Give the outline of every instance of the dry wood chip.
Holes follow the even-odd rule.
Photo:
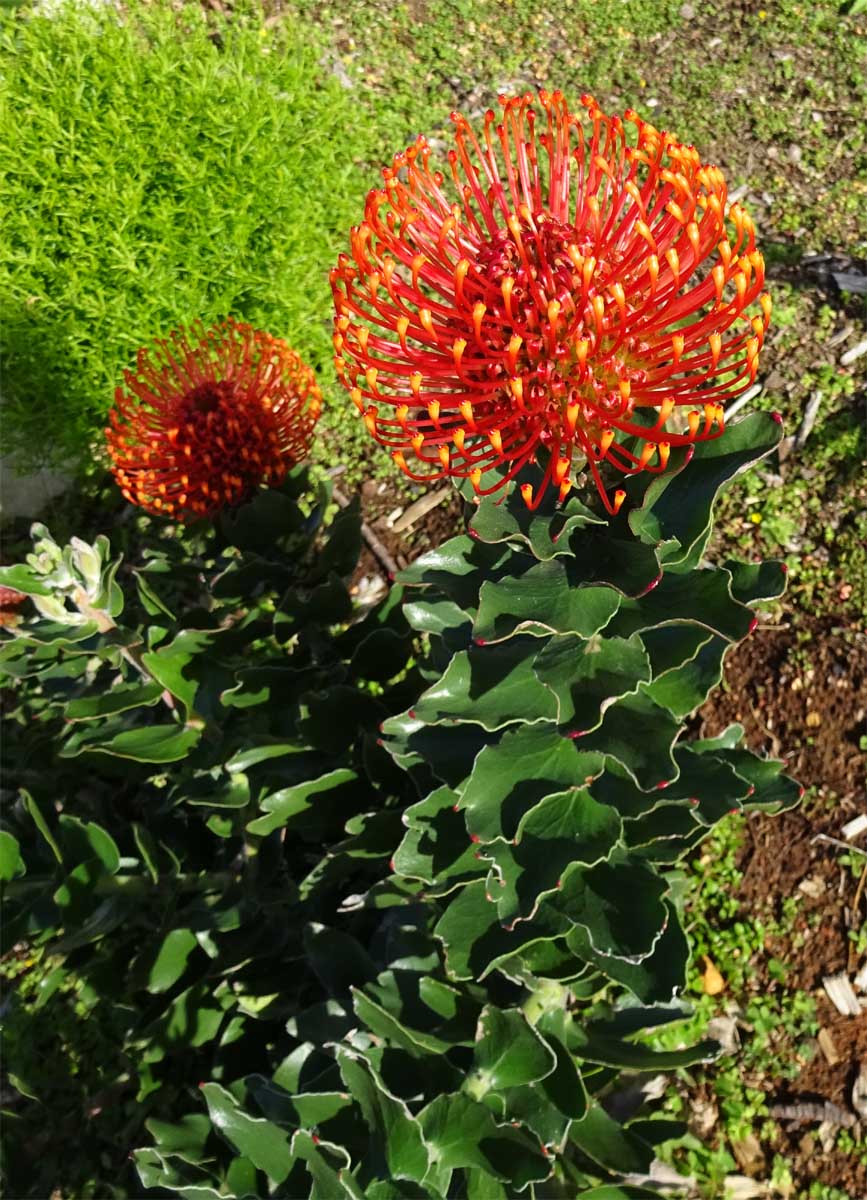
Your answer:
[[[853,1086],[851,1101],[854,1109],[861,1119],[867,1119],[867,1063],[862,1063],[859,1074]]]
[[[839,1013],[849,1016],[858,1016],[861,1012],[861,1004],[853,989],[852,985],[847,975],[842,972],[836,975],[827,976],[823,977],[823,986],[828,997]]]
[[[754,1175],[764,1171],[766,1164],[765,1156],[761,1146],[754,1134],[749,1133],[743,1140],[731,1140],[730,1145],[738,1164],[742,1170],[749,1175]]]
[[[723,1182],[727,1200],[755,1200],[759,1197],[765,1197],[769,1195],[768,1185],[744,1175],[727,1175]]]
[[[857,837],[867,829],[867,814],[862,814],[850,821],[842,827],[841,832],[842,837],[847,840],[851,840]]]
[[[841,365],[845,367],[851,365],[867,352],[867,340],[863,340],[844,353],[839,360]]]
[[[837,1051],[830,1033],[825,1027],[819,1031],[817,1040],[820,1048],[828,1063],[832,1066],[840,1062],[840,1057]]]
[[[706,1035],[720,1043],[723,1054],[734,1054],[739,1050],[740,1040],[737,1027],[737,1017],[733,1015],[724,1015],[710,1019],[707,1026]]]
[[[818,899],[824,892],[826,888],[825,881],[815,876],[804,878],[798,885],[798,890],[812,899]]]

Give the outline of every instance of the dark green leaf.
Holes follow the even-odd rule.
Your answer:
[[[162,615],[167,617],[172,621],[176,620],[175,615],[162,599],[153,587],[145,571],[134,570],[133,575],[135,579],[140,600],[147,614],[154,617]]]
[[[651,675],[648,657],[640,638],[634,634],[630,639],[598,636],[585,640],[571,636],[557,636],[547,642],[535,657],[534,670],[540,680],[555,693],[558,705],[557,719],[559,724],[583,735],[599,724],[605,709],[618,698],[637,691],[639,684],[650,679]]]
[[[349,1168],[350,1163],[349,1156],[344,1148],[324,1142],[305,1130],[299,1130],[292,1136],[291,1151],[294,1156],[304,1162],[313,1180],[313,1187],[310,1194],[310,1200],[363,1200],[363,1194]],[[332,1164],[332,1158],[338,1162],[339,1166]]]
[[[556,1056],[556,1065],[554,1071],[541,1080],[538,1086],[548,1099],[553,1104],[568,1118],[579,1119],[586,1113],[588,1102],[587,1094],[573,1056],[560,1039],[546,1032],[545,1040]]]
[[[489,1004],[482,1012],[479,1023],[478,1039],[475,1048],[473,1070],[467,1082],[472,1094],[485,1095],[488,1091],[515,1087],[541,1080],[555,1069],[557,1060],[555,1054],[518,1009],[501,1009]]]
[[[591,948],[599,955],[623,959],[635,963],[647,957],[653,950],[668,920],[668,913],[662,899],[667,887],[665,881],[645,865],[633,861],[626,860],[619,862],[603,862],[589,868],[577,867],[567,872],[553,904],[576,925],[584,928],[588,934]]]
[[[590,1159],[609,1170],[621,1174],[629,1172],[646,1174],[649,1170],[653,1155],[652,1147],[632,1134],[604,1111],[599,1102],[593,1101],[584,1117],[579,1121],[574,1122],[570,1130],[570,1138]]]
[[[204,1114],[196,1113],[183,1116],[176,1123],[150,1118],[145,1121],[145,1125],[153,1136],[162,1155],[170,1154],[194,1165],[204,1162],[207,1157],[205,1146],[212,1125]]]
[[[353,1003],[356,1014],[373,1035],[381,1040],[386,1045],[398,1047],[415,1057],[425,1054],[445,1054],[451,1049],[451,1043],[432,1034],[410,1027],[362,992],[356,989],[353,992]]]
[[[468,526],[478,538],[487,543],[517,541],[529,546],[536,558],[546,560],[561,554],[570,554],[569,535],[574,529],[604,524],[603,519],[592,512],[576,497],[572,495],[562,507],[556,503],[556,493],[551,489],[547,489],[538,508],[531,512],[524,502],[518,485],[514,484],[506,493],[483,498],[471,518]],[[526,482],[534,482],[528,473]]]
[[[163,691],[162,687],[157,681],[143,684],[121,684],[97,696],[70,700],[65,707],[65,716],[70,721],[87,720],[119,713],[143,705],[152,705],[158,701]]]
[[[253,746],[239,751],[227,760],[225,764],[227,770],[231,772],[246,772],[252,767],[262,762],[275,758],[303,753],[306,748],[295,743],[277,742]]]
[[[190,954],[197,947],[197,940],[192,931],[184,928],[177,928],[170,931],[162,941],[149,972],[146,989],[153,994],[161,993],[169,990],[185,971]]]
[[[153,725],[122,732],[103,742],[98,739],[98,735],[90,739],[67,744],[59,753],[60,757],[74,757],[82,753],[100,753],[141,762],[171,762],[185,757],[200,738],[201,730],[192,728],[184,728],[172,725]]]
[[[384,735],[389,739],[388,748],[399,764],[408,770],[418,764],[426,764],[435,779],[453,787],[459,786],[469,773],[480,750],[494,740],[495,736],[483,730],[481,726],[467,723],[453,725],[431,726],[419,720],[412,709],[412,716],[408,713],[387,720],[382,727]],[[429,790],[426,783],[420,790]]]
[[[523,1189],[529,1182],[545,1180],[550,1173],[551,1165],[536,1145],[523,1133],[506,1125],[497,1125],[493,1115],[487,1107],[464,1095],[442,1095],[426,1106],[418,1116],[434,1164],[443,1170],[475,1168],[498,1179],[507,1180],[517,1189]]]
[[[460,609],[475,608],[478,603],[479,590],[484,581],[496,575],[503,563],[508,562],[510,574],[531,566],[534,560],[526,555],[522,560],[507,547],[489,546],[462,535],[448,540],[437,548],[422,555],[400,573],[399,582],[405,586],[429,584],[455,602]]]
[[[547,795],[573,787],[582,787],[602,771],[603,755],[579,752],[574,741],[563,737],[551,726],[521,727],[506,733],[497,745],[484,748],[478,757],[461,799],[461,807],[466,813],[467,826],[471,834],[486,842],[498,837],[513,839],[525,813]]]
[[[406,1104],[388,1092],[363,1057],[341,1046],[336,1048],[339,1069],[347,1088],[358,1102],[367,1125],[373,1137],[373,1167],[381,1157],[388,1178],[413,1180],[420,1183],[430,1166],[428,1152],[420,1124],[411,1114]]]
[[[512,637],[516,632],[524,632],[534,636],[543,636],[550,633],[571,634],[589,638],[606,626],[619,607],[621,597],[615,590],[604,586],[577,586],[565,564],[559,558],[548,562],[538,563],[519,577],[508,576],[498,581],[488,580],[481,586],[478,614],[474,624],[474,635],[478,641],[492,642]]]
[[[532,638],[516,637],[505,643],[492,646],[475,646],[455,654],[443,676],[418,699],[415,708],[416,719],[432,725],[449,719],[479,724],[491,733],[513,722],[531,723],[556,718],[556,703],[550,691],[540,684],[533,671],[533,660],[539,645]]]
[[[750,632],[755,617],[750,610],[732,597],[730,590],[731,577],[727,571],[717,568],[703,568],[684,575],[666,574],[657,588],[640,598],[624,600],[607,633],[625,637],[643,630],[672,624],[689,623],[700,626],[731,641],[739,641]]]
[[[548,906],[540,910],[534,922],[519,924],[513,929],[506,929],[500,924],[493,899],[487,896],[485,880],[469,883],[457,892],[435,928],[435,934],[444,944],[450,977],[457,979],[481,979],[498,963],[534,943],[563,934],[569,927],[568,918],[550,910]]]
[[[114,874],[118,871],[120,863],[120,854],[114,839],[100,826],[93,822],[84,822],[63,812],[58,819],[58,837],[63,849],[65,861],[78,863],[96,859],[107,874]]]
[[[658,704],[667,709],[677,718],[682,720],[704,703],[710,693],[720,683],[724,657],[731,645],[723,638],[714,636],[703,643],[694,656],[682,665],[656,677],[646,688],[647,694]]]
[[[624,696],[606,709],[600,726],[579,740],[582,752],[594,751],[605,754],[608,761],[614,760],[627,770],[641,789],[651,789],[676,777],[677,769],[672,753],[672,746],[680,731],[680,722],[646,695],[643,684],[637,694]]]
[[[770,560],[757,563],[751,563],[729,559],[722,565],[732,576],[731,591],[735,599],[747,605],[778,598],[784,593],[787,581],[786,574],[787,568],[784,562],[777,560]]]
[[[273,1182],[280,1183],[288,1176],[294,1161],[286,1133],[276,1125],[264,1119],[251,1117],[241,1109],[231,1094],[215,1082],[201,1085],[201,1090],[207,1103],[211,1119],[217,1129],[238,1152],[246,1157]]]
[[[658,1051],[646,1046],[573,1025],[570,1040],[570,1048],[578,1057],[608,1066],[637,1071],[663,1071],[712,1061],[719,1054],[719,1044],[713,1040],[707,1039],[690,1046],[670,1051]]]
[[[143,665],[157,682],[179,700],[187,715],[192,711],[198,684],[184,675],[184,668],[190,664],[196,656],[208,647],[213,639],[213,632],[185,629],[180,631],[170,643],[155,651],[142,654]]]
[[[347,932],[311,922],[304,930],[304,943],[308,966],[318,977],[329,994],[348,1003],[351,988],[370,982],[376,977],[376,967],[364,947]]]
[[[542,894],[559,888],[562,875],[570,865],[577,863],[593,864],[610,853],[621,833],[621,823],[617,813],[608,806],[597,802],[586,790],[574,788],[567,791],[551,794],[534,806],[522,819],[513,844],[497,840],[484,847],[484,857],[493,863],[494,869],[488,879],[488,890],[495,896],[499,917],[504,924],[526,919],[533,914]]]
[[[369,694],[351,686],[339,684],[326,690],[308,693],[303,698],[308,713],[298,724],[299,732],[316,748],[330,755],[339,755],[351,746],[362,729],[377,724],[379,717],[378,705]]]
[[[30,793],[22,788],[20,793],[28,813],[59,864],[63,865],[63,858],[61,850],[51,831],[39,806]]]
[[[408,639],[394,630],[386,627],[372,631],[358,646],[353,653],[350,663],[350,670],[353,675],[360,678],[382,682],[389,680],[405,668],[410,653],[410,644]]]
[[[25,867],[21,858],[19,842],[13,835],[5,831],[0,831],[0,882],[8,882],[17,876],[24,873]]]
[[[611,979],[626,986],[644,1004],[668,1003],[684,990],[689,959],[689,945],[674,907],[666,900],[666,925],[649,954],[638,962],[632,962],[606,954],[600,954],[592,945],[590,935],[584,926],[576,924],[566,937],[569,948]]]
[[[442,787],[432,792],[426,799],[408,808],[404,815],[404,822],[409,829],[393,857],[393,868],[397,873],[442,886],[447,880],[456,885],[458,880],[478,872],[475,845],[470,841],[463,815],[456,811],[456,795],[450,788]]]
[[[247,827],[250,832],[264,836],[285,825],[297,830],[317,829],[332,822],[344,810],[347,817],[359,790],[359,779],[355,772],[346,768],[340,768],[317,778],[275,792],[261,801],[260,808],[266,814],[250,822]]]
[[[643,540],[657,543],[675,538],[681,549],[667,557],[671,563],[683,563],[700,553],[709,533],[715,499],[721,487],[778,446],[783,430],[767,413],[754,413],[726,429],[721,437],[696,444],[692,461],[679,469],[654,478],[648,487],[642,478],[627,483],[627,490],[634,494],[646,486],[641,505],[629,514],[629,527]]]

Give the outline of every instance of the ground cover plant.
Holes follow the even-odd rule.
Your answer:
[[[180,26],[160,10],[141,15],[136,29],[152,21],[154,52],[169,57],[183,45],[193,78],[204,62],[199,99],[210,124],[217,96],[227,129],[239,129],[250,107],[251,82],[280,78],[302,62],[317,82],[315,88],[285,88],[299,129],[323,128],[322,100],[353,135],[351,153],[328,157],[328,139],[304,150],[327,158],[327,204],[353,220],[376,165],[425,128],[444,139],[449,109],[458,106],[478,121],[500,88],[519,91],[556,81],[576,97],[590,87],[609,108],[655,112],[726,165],[758,223],[776,307],[749,408],[782,410],[789,441],[720,497],[708,553],[712,562],[784,551],[791,584],[786,600],[769,604],[759,628],[727,657],[729,686],[709,700],[689,728],[707,741],[738,720],[753,750],[790,757],[791,772],[819,791],[804,816],[751,820],[743,829],[738,871],[720,865],[720,877],[738,898],[738,916],[714,919],[711,890],[688,893],[685,923],[727,981],[716,1008],[702,999],[695,1022],[655,1045],[666,1050],[703,1037],[724,1004],[740,1003],[756,1035],[741,1030],[750,1083],[740,1087],[725,1059],[716,1074],[692,1066],[669,1101],[696,1131],[693,1140],[663,1150],[716,1198],[735,1164],[782,1195],[859,1196],[858,1142],[842,1129],[831,1152],[818,1155],[811,1133],[772,1116],[775,1102],[817,1096],[848,1107],[859,1057],[856,1021],[839,1018],[817,987],[824,972],[858,967],[863,898],[857,870],[836,874],[840,852],[809,841],[817,831],[833,836],[859,809],[858,693],[865,647],[856,625],[866,591],[862,494],[864,358],[850,356],[864,337],[864,302],[840,291],[835,275],[857,282],[867,231],[863,227],[864,146],[858,106],[864,89],[862,25],[835,5],[748,7],[583,3],[555,15],[537,7],[419,3],[387,11],[367,2],[350,7],[306,3],[261,15],[251,11],[180,17]],[[70,1195],[140,1192],[143,1184],[124,1171],[118,1147],[140,1143],[149,1099],[135,1100],[138,1014],[124,1004],[105,1006],[89,978],[105,939],[65,957],[53,955],[51,938],[42,946],[19,947],[3,967],[17,981],[6,1032],[20,1082],[37,1096],[50,1090],[80,1151],[77,1163],[58,1162],[44,1142],[25,1140],[43,1164],[36,1191],[64,1178]],[[274,287],[294,288],[271,331],[292,334],[318,368],[326,413],[314,454],[330,466],[340,452],[347,492],[360,485],[368,526],[399,566],[462,527],[461,500],[444,503],[399,535],[389,522],[425,485],[397,483],[357,422],[350,433],[336,383],[325,366],[329,321],[308,300],[316,290],[325,304],[327,267],[343,238],[319,203],[324,191],[297,181],[303,160],[281,148],[280,184],[296,188],[291,209],[323,270],[288,271],[252,290],[260,307],[230,307],[234,316],[257,315],[284,304]],[[241,1155],[204,1132],[202,1100],[157,1064],[153,1107],[191,1115],[178,1134],[154,1126],[160,1146],[144,1153],[144,1169],[178,1186],[190,1186],[191,1159],[206,1155],[200,1170],[237,1188],[259,1189]],[[55,427],[80,445],[94,437],[122,367],[154,329],[117,325],[122,350],[108,336],[58,365],[47,398],[71,395],[99,356],[115,356],[82,400],[89,414],[80,421],[68,407]],[[167,538],[95,481],[78,501],[60,506],[49,520],[62,545],[72,533],[105,528],[133,561]],[[42,22],[36,30],[50,63],[78,37],[92,56],[94,16]],[[216,196],[214,212],[234,225],[231,190],[214,171],[197,176],[196,203]],[[241,999],[237,1062],[254,1045],[270,1055],[273,1024],[254,1024]],[[749,1121],[757,1124],[764,1158],[745,1167],[734,1151]],[[261,245],[282,246],[265,212],[246,244],[245,263],[255,262]],[[223,316],[228,308],[206,305],[182,314],[169,303],[161,331],[182,318]],[[799,916],[780,906],[816,878],[827,882],[820,898],[805,896]],[[136,87],[117,71],[114,109],[135,110]],[[227,1082],[235,1103],[261,1114],[242,1079],[247,1064]],[[709,1093],[722,1099],[722,1123],[707,1130],[697,1118]],[[816,1026],[832,1031],[841,1062],[827,1065],[815,1042]],[[83,156],[59,155],[60,177],[72,183],[86,175]],[[810,399],[815,420],[807,445],[792,443]],[[606,1104],[618,1090],[611,1068],[593,1076]],[[12,57],[29,53],[17,18],[5,47]],[[35,287],[16,299],[16,321],[37,308]],[[367,547],[353,588],[381,569]],[[255,139],[243,149],[263,164],[270,153],[266,119],[262,146]],[[225,271],[202,269],[200,284],[215,296]],[[54,292],[81,256],[52,264]],[[688,968],[693,994],[703,994],[703,961]],[[202,124],[187,119],[166,136],[177,143]],[[7,545],[7,562],[24,556],[23,529]],[[36,1100],[19,1117],[28,1130],[43,1119]],[[378,979],[373,1001],[388,1009],[389,983]],[[797,1078],[784,1081],[776,1066],[783,1059],[798,1066]],[[185,200],[166,178],[166,210]],[[797,850],[782,866],[776,846],[791,839]],[[743,925],[730,957],[727,920]],[[580,1019],[611,1019],[579,1001]],[[136,996],[157,1008],[165,998],[143,989]],[[71,299],[95,292],[72,278]],[[421,813],[412,838],[431,838]],[[30,375],[39,381],[50,338]],[[130,39],[126,29],[109,24],[110,38]],[[336,1186],[326,1171],[319,1179],[325,1195]],[[526,553],[527,542],[516,534],[505,540]],[[201,547],[183,538],[180,543],[194,559]],[[22,409],[34,403],[23,376]],[[801,257],[808,251],[831,252],[813,263]],[[413,657],[423,662],[424,644],[413,641]],[[63,1060],[60,1078],[45,1062]],[[479,76],[481,56],[494,84]],[[666,84],[656,68],[666,56]],[[119,1086],[102,1094],[106,1077]]]
[[[215,28],[198,6],[133,5],[119,21],[114,10],[68,4],[48,13],[3,16],[3,206],[8,215],[2,251],[4,426],[7,450],[17,449],[26,462],[64,467],[74,475],[89,463],[117,382],[141,344],[177,325],[235,317],[288,339],[320,372],[329,356],[326,264],[356,200],[352,169],[369,136],[345,90],[321,64],[311,32],[292,22],[268,23],[256,11]]]

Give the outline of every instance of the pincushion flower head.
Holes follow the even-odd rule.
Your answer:
[[[152,512],[188,522],[247,500],[260,485],[279,485],[291,466],[306,456],[321,406],[321,395],[313,372],[284,341],[229,319],[206,331],[200,322],[188,330],[179,330],[139,351],[136,370],[124,372],[126,386],[117,388],[106,437],[114,475],[126,499]]]
[[[589,95],[573,113],[560,93],[500,97],[501,114],[488,111],[478,132],[456,112],[447,176],[432,167],[430,146],[422,136],[383,171],[384,186],[369,193],[363,222],[351,231],[351,253],[342,255],[331,276],[336,312],[334,339],[337,371],[372,435],[391,449],[398,465],[415,481],[468,476],[478,494],[488,494],[513,478],[530,460],[545,463],[541,485],[521,487],[526,504],[534,508],[551,485],[564,497],[586,463],[610,512],[618,510],[625,493],[606,494],[602,463],[624,474],[665,469],[671,449],[722,434],[724,404],[752,384],[771,312],[753,222],[739,204],[729,204],[721,170],[702,163],[696,150],[627,111],[622,118],[606,116]]]

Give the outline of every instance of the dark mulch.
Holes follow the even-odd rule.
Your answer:
[[[787,964],[786,990],[804,990],[815,995],[819,1024],[829,1034],[838,1061],[830,1063],[817,1044],[795,1080],[783,1082],[769,1078],[759,1082],[772,1104],[832,1103],[851,1113],[852,1086],[863,1064],[867,1064],[867,1007],[858,1018],[839,1014],[822,987],[823,977],[843,971],[851,977],[863,965],[848,934],[864,924],[867,908],[863,876],[840,863],[844,848],[816,837],[840,838],[841,826],[867,810],[864,751],[858,745],[864,734],[867,709],[867,633],[823,619],[800,615],[795,625],[762,629],[735,650],[727,662],[725,687],[702,710],[702,733],[714,734],[734,720],[743,723],[750,748],[786,758],[789,773],[814,791],[801,809],[776,817],[758,816],[748,820],[740,864],[743,876],[739,891],[744,915],[780,915],[783,900],[796,894],[801,902],[795,929],[785,937],[767,939],[767,955]],[[816,1122],[797,1125],[783,1121],[783,1144],[774,1148],[787,1156],[797,1187],[817,1182],[839,1188],[854,1199],[867,1196],[867,1165],[837,1150],[825,1153],[818,1140]],[[767,973],[767,957],[755,964],[754,989],[759,992],[779,986]],[[780,1061],[797,1056],[797,1046],[780,1046]],[[865,847],[864,834],[852,844]]]

